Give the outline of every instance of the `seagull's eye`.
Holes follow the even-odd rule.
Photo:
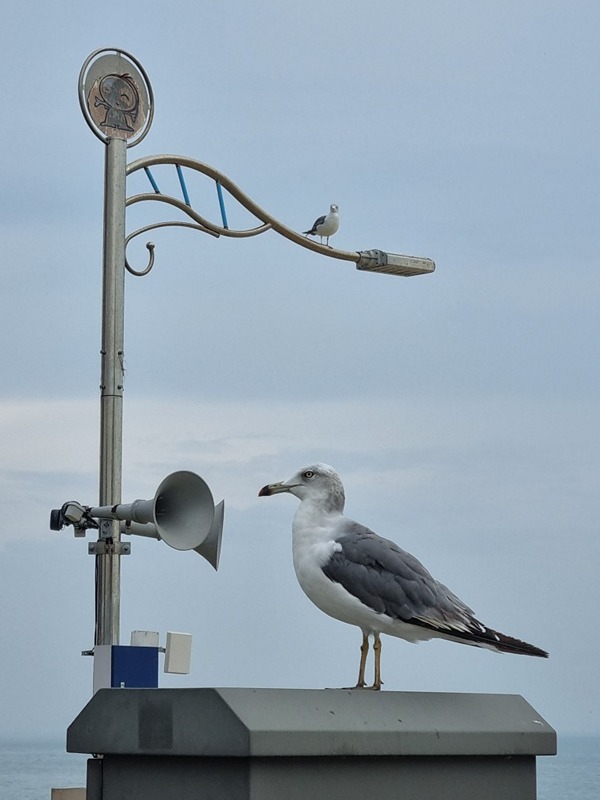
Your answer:
[[[303,477],[307,479],[311,479],[314,475],[314,472],[310,470],[308,470],[303,473]]]

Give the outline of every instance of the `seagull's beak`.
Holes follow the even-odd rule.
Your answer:
[[[275,483],[264,486],[259,492],[258,496],[270,496],[274,494],[280,493],[289,492],[292,487],[283,482],[278,482],[280,483]]]

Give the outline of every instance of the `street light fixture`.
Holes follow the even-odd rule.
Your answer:
[[[253,201],[228,176],[199,161],[183,156],[161,155],[144,157],[127,165],[127,149],[139,143],[147,134],[153,119],[153,92],[143,66],[124,50],[106,48],[94,51],[84,62],[79,77],[79,99],[83,115],[94,134],[105,144],[105,188],[104,211],[100,430],[99,506],[91,508],[72,501],[51,512],[51,527],[56,530],[71,524],[76,536],[84,536],[89,529],[98,530],[98,541],[89,545],[89,551],[96,556],[95,646],[119,644],[120,557],[130,552],[129,544],[121,542],[122,532],[161,538],[176,549],[194,549],[217,567],[224,503],[214,506],[210,491],[202,479],[192,473],[174,473],[162,482],[153,500],[121,503],[124,360],[124,270],[139,277],[148,273],[154,265],[155,245],[147,242],[148,263],[141,271],[130,266],[126,254],[127,245],[134,238],[153,229],[168,227],[192,228],[216,237],[248,238],[273,230],[296,244],[327,257],[354,262],[359,270],[406,276],[432,273],[436,265],[429,259],[389,253],[380,250],[344,251],[312,240],[283,224]],[[185,176],[187,170],[203,174],[215,182],[221,218],[218,224],[193,209]],[[182,213],[187,219],[148,224],[126,236],[126,208],[144,202],[160,202]],[[252,228],[236,230],[229,227],[224,200],[224,190],[251,213],[259,223]],[[166,165],[176,168],[182,198],[163,193],[152,169]],[[142,169],[153,191],[126,197],[126,178]],[[203,501],[194,497],[197,485],[205,486]]]
[[[357,262],[357,269],[367,271],[407,277],[419,274],[426,274],[434,271],[435,265],[433,261],[429,259],[384,252],[377,249],[366,251],[359,251],[359,258]]]

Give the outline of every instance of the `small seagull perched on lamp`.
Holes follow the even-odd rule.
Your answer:
[[[292,529],[293,561],[300,586],[311,601],[327,614],[341,621],[358,626],[362,632],[361,658],[356,688],[380,689],[382,684],[380,664],[382,632],[415,643],[436,637],[501,652],[541,657],[549,655],[542,649],[489,628],[476,619],[471,609],[444,585],[436,580],[415,557],[395,544],[343,515],[345,496],[343,484],[337,472],[326,464],[318,463],[302,469],[287,481],[267,485],[260,490],[259,497],[288,492],[299,498],[301,502],[294,518]],[[370,635],[374,638],[375,672],[373,685],[366,688],[365,671]]]
[[[321,245],[323,242],[323,238],[326,237],[326,245],[329,246],[329,238],[337,232],[339,227],[339,220],[338,205],[332,204],[327,215],[321,216],[315,220],[311,229],[303,232],[304,235],[319,235],[321,240]]]

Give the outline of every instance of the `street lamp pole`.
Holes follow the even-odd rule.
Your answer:
[[[121,503],[122,475],[122,436],[124,365],[125,202],[126,197],[125,180],[127,143],[123,138],[109,137],[105,153],[105,180],[101,366],[99,506],[112,506]],[[96,554],[95,645],[119,644],[120,626],[119,602],[120,594],[120,533],[118,520],[107,520],[100,522],[100,535]]]
[[[102,319],[101,349],[99,503],[100,507],[112,507],[120,504],[122,487],[122,459],[124,364],[124,313],[126,178],[127,148],[136,144],[145,136],[151,124],[153,113],[152,89],[143,68],[135,58],[121,50],[101,49],[91,54],[84,63],[79,76],[79,98],[82,111],[91,129],[105,144]],[[99,520],[99,540],[89,545],[89,551],[96,559],[94,646],[120,644],[120,556],[129,550],[129,545],[122,544],[119,520],[106,517]]]

